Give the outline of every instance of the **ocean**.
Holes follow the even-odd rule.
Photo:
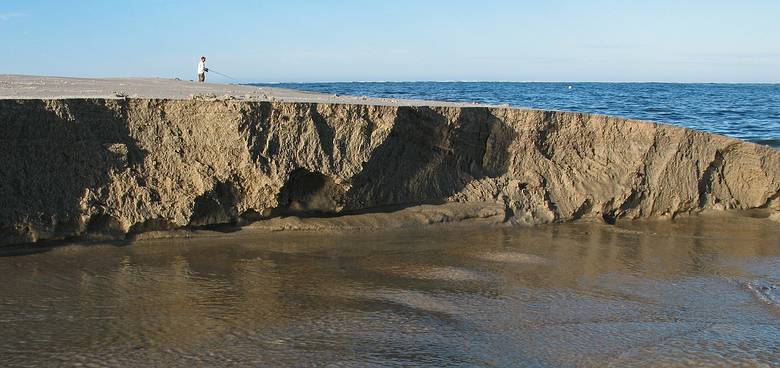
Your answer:
[[[497,104],[507,104],[516,107],[596,113],[677,125],[732,137],[770,146],[780,149],[780,84],[692,84],[670,83],[526,83],[504,82],[335,82],[331,83],[305,83],[251,84],[261,86],[271,86],[334,94],[389,98],[420,99]]]

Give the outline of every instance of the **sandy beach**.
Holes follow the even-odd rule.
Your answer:
[[[486,106],[484,105],[422,100],[371,98],[362,96],[344,96],[270,87],[259,87],[235,84],[201,83],[177,79],[155,78],[78,78],[43,76],[9,75],[0,75],[0,99],[49,99],[94,98],[112,99],[125,98],[174,99],[211,98],[259,101],[329,103],[348,104],[362,104],[388,106]]]
[[[448,1],[109,1],[3,0],[0,11],[0,163],[0,368],[59,367],[355,367],[616,368],[780,367],[780,41],[780,1]]]

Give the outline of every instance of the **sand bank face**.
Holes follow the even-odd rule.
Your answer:
[[[475,219],[513,223],[535,224],[592,218],[607,222],[644,217],[668,217],[708,209],[780,208],[780,151],[742,141],[671,126],[586,114],[502,108],[442,106],[392,106],[361,104],[247,101],[230,98],[162,99],[143,98],[81,99],[0,99],[0,158],[0,245],[87,234],[116,237],[132,233],[260,219],[291,214],[317,216],[373,212],[378,208],[450,203],[468,204],[460,207],[403,211],[365,217],[350,217],[300,223],[275,220],[257,226],[269,229],[321,229],[417,225]]]

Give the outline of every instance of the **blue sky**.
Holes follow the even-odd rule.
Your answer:
[[[0,4],[0,73],[75,76],[149,76],[193,78],[198,56],[207,55],[210,68],[245,81],[466,80],[559,81],[780,82],[780,0],[571,1],[459,1],[455,0],[329,1],[165,1],[145,0],[123,1],[69,1],[3,0]],[[227,81],[211,74],[211,81]]]

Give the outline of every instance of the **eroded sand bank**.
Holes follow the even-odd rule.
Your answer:
[[[666,218],[708,210],[764,208],[772,219],[780,208],[780,150],[674,126],[590,114],[394,100],[364,99],[239,86],[207,85],[167,80],[130,80],[136,91],[105,96],[102,91],[122,87],[127,80],[66,80],[42,78],[44,86],[36,92],[35,77],[0,77],[0,159],[0,245],[85,235],[120,238],[130,234],[225,223],[257,221],[252,226],[269,230],[359,228],[361,223],[383,223],[407,226],[478,219],[510,224],[537,224],[589,218],[611,223],[619,219]],[[302,223],[277,218],[289,215],[324,216],[351,215]],[[75,95],[65,93],[70,82],[101,86],[92,96],[79,86]],[[27,95],[19,88],[25,83],[32,83]],[[203,93],[193,93],[187,88],[205,88]]]

